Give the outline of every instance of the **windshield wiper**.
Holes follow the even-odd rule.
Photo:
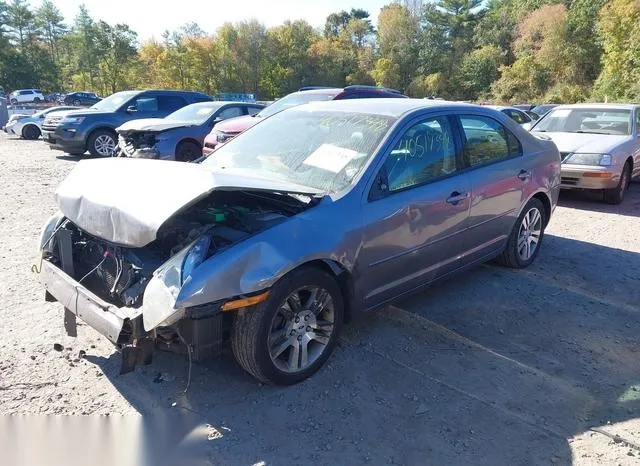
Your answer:
[[[596,134],[607,135],[611,135],[611,133],[594,131],[590,131],[578,130],[579,131],[575,131],[575,133],[588,134]]]

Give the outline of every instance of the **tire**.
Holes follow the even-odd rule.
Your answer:
[[[29,140],[35,140],[39,138],[41,134],[41,133],[40,129],[36,126],[31,124],[24,126],[21,132],[21,135],[24,139]]]
[[[175,157],[176,161],[186,162],[190,162],[202,156],[202,150],[200,146],[195,143],[186,141],[180,143],[177,147]]]
[[[109,157],[114,155],[117,142],[116,134],[112,131],[103,129],[101,130],[97,130],[90,135],[88,142],[88,149],[92,156],[96,156]],[[111,149],[110,153],[107,149],[108,144]],[[109,139],[111,143],[106,143]]]
[[[256,306],[239,310],[234,317],[231,333],[231,345],[235,358],[244,370],[262,382],[279,385],[290,385],[301,381],[316,373],[328,358],[336,345],[343,321],[344,311],[342,295],[338,285],[332,276],[317,268],[305,267],[294,271],[284,277],[273,286],[267,300]],[[297,303],[303,303],[298,314],[289,313],[300,318],[292,318],[286,323],[281,313],[286,311],[285,306],[292,310],[290,297],[298,293],[304,297],[305,288],[322,290],[316,294],[326,304],[318,314],[304,309],[303,299],[299,299]],[[283,365],[290,365],[295,354],[296,366],[302,363],[301,353],[313,359],[308,365],[297,370],[283,370]],[[322,337],[327,344],[319,343],[295,332],[310,331],[311,326],[318,330],[317,335]],[[283,346],[287,346],[274,359],[272,352]],[[283,326],[271,333],[280,318]],[[328,338],[322,329],[331,326],[331,332]],[[273,340],[270,348],[269,339],[279,332],[281,336]],[[305,313],[317,315],[308,321]],[[294,353],[294,347],[289,341],[297,345],[298,349]],[[290,330],[289,324],[299,330]]]
[[[33,101],[35,103],[39,103],[41,99],[39,97],[35,97]]]
[[[18,103],[17,99],[13,98],[15,99],[11,99],[10,102],[12,105],[16,105]]]
[[[544,205],[540,200],[533,198],[525,206],[514,225],[504,250],[496,259],[497,262],[507,267],[514,268],[525,268],[532,264],[535,260],[539,252],[544,236],[544,232],[549,215]],[[529,255],[522,253],[522,240],[529,242],[529,238],[535,237],[535,234],[523,235],[522,232],[524,218],[531,215],[532,210],[537,210],[540,217],[539,229],[534,227],[534,230],[539,232],[535,246]],[[538,224],[537,220],[533,223]]]
[[[616,205],[620,204],[623,202],[631,180],[631,163],[627,161],[621,173],[620,179],[618,184],[615,188],[604,191],[604,199],[606,203]]]

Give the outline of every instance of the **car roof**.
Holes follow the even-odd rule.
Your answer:
[[[398,118],[409,112],[420,109],[435,108],[443,110],[481,110],[487,107],[478,105],[436,100],[405,98],[386,98],[382,99],[372,98],[367,99],[352,99],[317,102],[306,104],[307,108],[311,107],[315,110],[334,111],[340,111],[358,113],[365,113],[385,115]]]
[[[583,103],[579,104],[558,105],[554,108],[577,108],[575,109],[585,108],[589,109],[589,108],[612,109],[624,109],[631,110],[636,108],[640,108],[640,104],[608,103]]]
[[[522,111],[517,108],[511,106],[507,106],[489,105],[482,105],[485,107],[500,111],[508,109],[511,110],[513,110]]]

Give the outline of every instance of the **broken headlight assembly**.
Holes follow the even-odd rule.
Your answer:
[[[181,273],[181,283],[184,284],[186,280],[190,277],[193,271],[206,259],[211,243],[211,239],[209,235],[204,235],[193,244],[187,253],[182,264]]]
[[[38,252],[43,251],[52,251],[52,239],[56,231],[61,225],[64,219],[62,212],[58,212],[51,216],[44,225],[40,234],[38,245]]]

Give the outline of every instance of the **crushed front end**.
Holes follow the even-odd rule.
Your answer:
[[[223,311],[238,308],[227,305],[235,299],[241,302],[249,297],[239,295],[193,307],[183,307],[176,301],[183,285],[201,262],[265,229],[283,221],[296,212],[277,208],[276,198],[265,195],[260,196],[239,192],[214,192],[167,220],[158,231],[156,239],[143,246],[125,246],[111,242],[89,233],[61,214],[51,218],[43,230],[40,243],[43,261],[39,271],[45,288],[47,300],[60,302],[65,310],[64,324],[69,336],[76,336],[76,317],[80,319],[106,337],[122,352],[122,373],[130,371],[138,364],[149,363],[155,346],[182,353],[188,352],[196,362],[218,352],[230,329],[232,313]]]

